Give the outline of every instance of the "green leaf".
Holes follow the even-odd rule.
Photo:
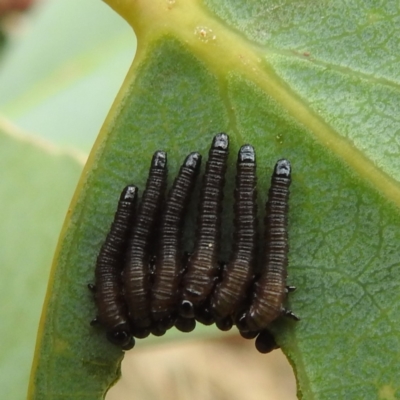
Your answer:
[[[1,347],[0,354],[0,382],[4,398],[13,399],[25,399],[30,368],[43,299],[45,294],[51,260],[66,211],[83,164],[74,154],[61,151],[57,148],[20,133],[2,119],[0,123],[0,169],[4,172],[0,181],[0,190],[2,197],[0,236],[3,246],[0,254],[2,277],[0,281],[0,298],[2,306],[2,324],[0,324]]]
[[[282,319],[273,325],[278,341],[294,367],[298,382],[299,397],[305,399],[394,399],[400,397],[399,370],[400,339],[396,328],[400,320],[399,297],[400,192],[399,187],[399,77],[399,9],[396,1],[353,3],[343,1],[330,2],[234,1],[157,1],[107,0],[109,4],[131,23],[138,38],[138,49],[135,61],[107,118],[85,170],[73,203],[73,210],[64,227],[45,310],[48,319],[39,342],[31,395],[35,398],[61,397],[73,392],[72,398],[98,397],[116,378],[122,353],[105,342],[104,336],[86,325],[96,311],[84,284],[93,280],[93,268],[97,253],[110,224],[121,187],[132,181],[143,189],[151,153],[161,148],[169,152],[170,176],[174,176],[182,159],[188,152],[196,150],[205,155],[214,133],[227,130],[232,141],[225,218],[224,257],[228,251],[235,155],[241,144],[248,142],[255,146],[258,159],[260,210],[265,201],[272,167],[279,157],[291,159],[294,171],[290,205],[290,283],[298,286],[298,291],[290,296],[290,307],[303,319],[297,324]]]

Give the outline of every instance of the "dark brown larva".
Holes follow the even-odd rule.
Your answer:
[[[136,212],[137,188],[134,186],[128,186],[122,191],[115,216],[109,232],[101,249],[97,258],[95,273],[95,286],[89,285],[90,289],[94,290],[95,294],[95,300],[98,312],[98,316],[92,323],[99,323],[107,330],[107,337],[110,342],[119,346],[124,350],[129,350],[134,346],[135,342],[132,336],[131,330],[128,318],[128,311],[121,290],[121,274],[123,266],[123,261],[128,243],[129,234],[135,217]]]
[[[185,258],[182,248],[182,234],[186,210],[192,193],[201,162],[201,155],[195,152],[187,156],[164,202],[164,195],[167,179],[167,164],[166,153],[157,150],[153,156],[146,186],[139,208],[136,213],[137,187],[127,186],[122,193],[111,229],[99,254],[96,266],[96,286],[88,285],[95,293],[98,316],[93,322],[98,322],[106,328],[108,340],[126,350],[134,346],[134,337],[143,338],[151,333],[161,337],[172,325],[184,332],[189,332],[195,328],[196,320],[205,324],[216,323],[221,330],[231,329],[234,319],[242,337],[254,339],[257,350],[262,353],[267,353],[278,347],[269,328],[270,323],[282,315],[288,316],[298,320],[297,316],[282,306],[287,295],[296,288],[286,285],[288,257],[288,240],[287,225],[289,190],[291,179],[291,166],[287,159],[279,160],[275,165],[266,206],[263,269],[255,278],[257,235],[256,162],[253,146],[243,145],[238,153],[234,211],[234,233],[232,254],[227,265],[223,267],[219,259],[223,194],[227,164],[229,141],[227,134],[221,133],[214,137],[210,150],[201,189],[195,242],[193,253]]]
[[[139,337],[144,337],[148,335],[151,323],[150,304],[150,260],[152,256],[150,247],[163,202],[167,179],[167,160],[166,153],[158,150],[153,156],[146,185],[138,211],[136,220],[131,235],[123,277],[123,282],[125,298],[129,308],[131,322],[134,336]]]
[[[196,314],[203,307],[213,288],[219,269],[218,256],[221,232],[221,220],[223,193],[227,163],[229,143],[228,136],[224,133],[220,133],[214,137],[209,153],[209,157],[207,162],[202,184],[201,195],[197,225],[195,246],[187,265],[187,270],[183,278],[182,290],[180,308],[180,316],[187,318],[193,318]]]
[[[291,181],[291,166],[289,161],[285,159],[281,159],[276,164],[272,176],[268,199],[266,206],[265,233],[265,268],[255,286],[251,304],[242,321],[250,331],[260,331],[267,327],[270,323],[280,316],[285,315],[298,319],[291,311],[285,310],[283,303],[286,297],[288,291],[286,284],[288,257],[288,241],[287,222],[288,210],[289,188]]]
[[[211,299],[210,308],[216,319],[217,326],[223,330],[231,329],[232,323],[232,317],[236,312],[246,297],[247,291],[253,279],[256,254],[257,230],[257,221],[256,164],[255,153],[253,147],[249,145],[243,145],[239,151],[237,165],[236,186],[234,194],[235,199],[234,210],[234,232],[233,249],[230,260],[222,275],[222,281],[218,283],[212,295]]]
[[[152,290],[151,311],[153,322],[167,329],[173,325],[177,310],[179,295],[179,288],[183,270],[182,260],[183,256],[181,249],[181,241],[185,214],[194,186],[196,178],[198,174],[201,162],[201,156],[197,151],[187,156],[169,192],[163,211],[160,223],[160,230],[157,254],[155,268],[155,278]]]

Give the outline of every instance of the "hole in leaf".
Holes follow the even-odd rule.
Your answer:
[[[129,400],[133,398],[139,400],[158,399],[173,400],[203,400],[207,399],[220,400],[255,400],[261,398],[289,400],[296,399],[296,385],[293,371],[286,358],[280,350],[276,350],[267,355],[259,354],[254,346],[254,340],[245,340],[238,335],[234,334],[215,339],[173,342],[158,345],[156,341],[152,341],[150,345],[145,343],[148,339],[139,342],[133,351],[127,352],[122,364],[122,377],[115,386],[111,388],[107,395],[106,400]]]

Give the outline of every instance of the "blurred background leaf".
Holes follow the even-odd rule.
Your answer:
[[[50,265],[61,226],[74,189],[81,171],[82,163],[76,156],[17,132],[5,122],[0,120],[0,168],[4,173],[0,182],[1,204],[1,223],[0,234],[2,246],[1,256],[2,276],[0,283],[2,318],[3,322],[0,326],[1,343],[0,360],[0,381],[5,398],[25,398],[28,380],[40,315],[48,279]]]
[[[19,127],[60,146],[74,147],[88,153],[121,84],[135,53],[136,39],[130,26],[101,1],[87,1],[72,0],[65,2],[58,0],[40,1],[31,12],[30,18],[21,29],[25,30],[20,40],[11,40],[6,48],[0,67],[0,109],[2,114],[13,120]]]

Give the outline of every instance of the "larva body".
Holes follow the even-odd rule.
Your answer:
[[[98,312],[97,321],[107,330],[107,337],[109,341],[119,346],[124,350],[128,350],[134,346],[134,343],[128,318],[128,312],[121,289],[121,275],[123,266],[124,256],[128,243],[129,236],[136,213],[137,194],[138,190],[135,186],[128,186],[122,191],[115,216],[109,232],[101,249],[97,258],[95,270],[95,300]]]
[[[228,318],[225,324],[225,329],[229,327],[231,317],[235,314],[247,295],[247,291],[253,279],[256,255],[257,235],[257,199],[256,186],[257,182],[256,173],[256,164],[255,153],[253,147],[249,145],[243,145],[239,151],[237,165],[236,185],[234,195],[235,199],[234,210],[234,231],[233,250],[230,260],[223,273],[221,282],[218,283],[212,295],[210,305],[211,311],[214,315],[218,325],[221,320]]]
[[[221,237],[221,220],[223,193],[227,163],[229,143],[228,135],[221,133],[214,137],[209,153],[209,157],[206,166],[202,184],[201,194],[197,224],[196,238],[194,250],[189,259],[187,266],[187,270],[183,278],[180,312],[181,316],[188,318],[193,318],[198,310],[205,304],[214,286],[219,269],[218,256]]]
[[[160,231],[158,249],[155,267],[155,278],[152,290],[151,311],[153,320],[156,324],[162,321],[162,326],[169,327],[173,325],[173,317],[175,317],[179,298],[179,288],[183,267],[182,263],[183,255],[181,251],[181,243],[184,220],[185,213],[193,190],[196,178],[198,174],[201,162],[201,156],[197,151],[187,156],[169,192],[162,215],[160,225]]]
[[[136,221],[133,227],[126,263],[123,276],[123,281],[125,298],[129,308],[131,322],[133,327],[134,335],[138,337],[144,337],[148,335],[151,324],[150,301],[150,260],[152,255],[150,248],[156,227],[156,222],[159,217],[164,198],[164,194],[167,180],[167,162],[166,153],[158,150],[153,156],[146,185],[138,211]]]
[[[285,159],[281,159],[276,164],[272,176],[268,199],[266,206],[265,233],[265,268],[255,286],[251,305],[245,316],[245,323],[250,331],[261,331],[278,317],[285,313],[283,303],[287,295],[286,284],[288,257],[288,235],[287,228],[289,188],[291,181],[291,166],[289,161]]]

